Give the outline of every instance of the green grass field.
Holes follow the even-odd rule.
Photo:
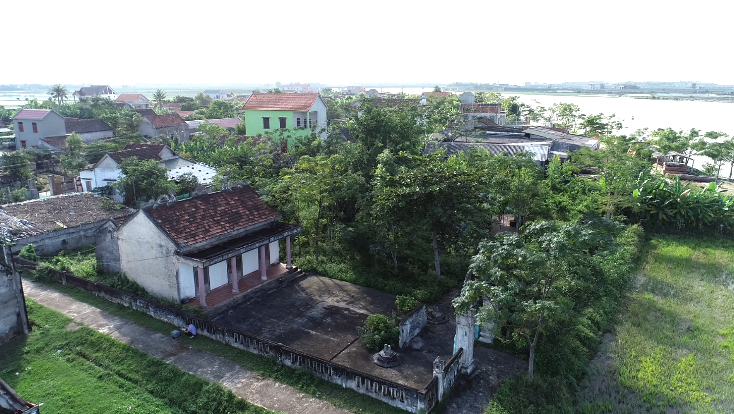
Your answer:
[[[36,403],[44,403],[42,413],[107,412],[158,413],[199,413],[206,412],[241,413],[267,413],[270,412],[238,398],[218,384],[205,381],[86,327],[75,324],[70,318],[27,299],[29,317],[34,331],[28,336],[17,336],[7,343],[0,345],[0,376],[26,400]]]
[[[734,413],[734,242],[726,240],[672,236],[658,236],[651,241],[647,258],[635,278],[632,290],[624,303],[614,333],[606,336],[599,353],[591,365],[589,374],[579,393],[579,412],[591,413]]]
[[[298,370],[287,367],[265,357],[247,352],[203,336],[199,336],[196,341],[192,341],[191,345],[213,354],[227,358],[246,369],[290,386],[304,393],[329,402],[336,406],[344,408],[355,413],[376,414],[397,414],[406,412],[368,396],[315,377],[305,370]],[[127,319],[137,324],[166,335],[176,327],[145,314],[82,291],[55,283],[45,283],[53,288],[71,296],[78,300],[99,308],[113,315]],[[3,367],[2,358],[0,356],[0,367]],[[0,378],[4,375],[0,368]]]

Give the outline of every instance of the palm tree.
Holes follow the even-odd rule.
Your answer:
[[[64,102],[63,101],[67,99],[67,92],[65,87],[59,84],[57,84],[52,87],[51,88],[48,93],[50,94],[53,99],[56,99],[58,105],[59,105]]]
[[[160,89],[156,90],[153,96],[153,99],[155,103],[157,108],[161,108],[166,98],[166,93]]]

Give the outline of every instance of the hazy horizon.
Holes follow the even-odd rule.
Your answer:
[[[392,2],[376,0],[362,7],[345,6],[343,2],[320,0],[304,3],[287,0],[277,3],[233,3],[216,0],[201,4],[185,2],[128,0],[124,4],[83,0],[54,1],[38,0],[30,10],[22,1],[5,4],[5,33],[11,34],[8,44],[13,64],[4,64],[0,84],[88,84],[135,85],[189,84],[193,85],[317,83],[335,85],[420,84],[461,82],[519,84],[526,82],[556,83],[601,80],[611,82],[640,81],[644,79],[666,82],[685,81],[734,85],[734,73],[710,57],[721,55],[718,39],[728,39],[726,3],[704,0],[686,8],[658,1],[643,2],[628,0],[592,6],[586,1],[568,0],[553,2],[534,0],[521,4],[472,1],[447,7],[415,1]]]

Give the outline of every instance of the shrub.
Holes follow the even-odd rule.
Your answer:
[[[396,306],[400,312],[406,314],[410,312],[414,309],[418,307],[420,303],[417,299],[410,295],[398,295],[396,299]]]
[[[35,250],[35,247],[32,243],[27,245],[23,248],[19,254],[20,257],[29,260],[36,262],[37,262],[39,258]]]
[[[15,202],[22,202],[27,200],[27,189],[23,188],[15,190],[12,191],[12,201]]]
[[[380,314],[376,314],[368,317],[364,326],[357,328],[361,338],[365,343],[368,349],[375,351],[380,350],[386,344],[396,347],[399,340],[399,330],[397,318],[393,315],[390,317]]]

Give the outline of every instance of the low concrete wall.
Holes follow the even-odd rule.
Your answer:
[[[411,312],[402,319],[399,326],[400,330],[399,347],[402,348],[410,342],[414,337],[418,335],[427,322],[427,314],[425,305],[422,305]]]
[[[48,256],[54,255],[63,250],[67,250],[76,249],[86,245],[90,245],[95,243],[95,233],[107,220],[103,221],[90,223],[70,228],[56,230],[21,239],[16,240],[16,244],[12,247],[13,253],[18,253],[24,247],[29,244],[34,244],[37,255]]]
[[[322,359],[291,348],[283,344],[253,335],[228,328],[170,306],[59,271],[51,270],[54,277],[62,283],[89,292],[113,302],[144,312],[153,317],[179,327],[193,323],[197,328],[197,333],[246,351],[271,358],[284,365],[294,368],[307,370],[318,377],[377,399],[391,405],[414,413],[423,412],[427,413],[436,406],[439,399],[437,379],[433,379],[424,389],[420,390],[405,386]],[[16,264],[26,268],[35,268],[37,263],[16,257]]]
[[[24,310],[20,308],[26,305],[19,302],[16,292],[17,287],[11,272],[6,272],[4,268],[0,270],[0,343],[4,342],[18,334],[23,333],[23,327],[21,318]]]

